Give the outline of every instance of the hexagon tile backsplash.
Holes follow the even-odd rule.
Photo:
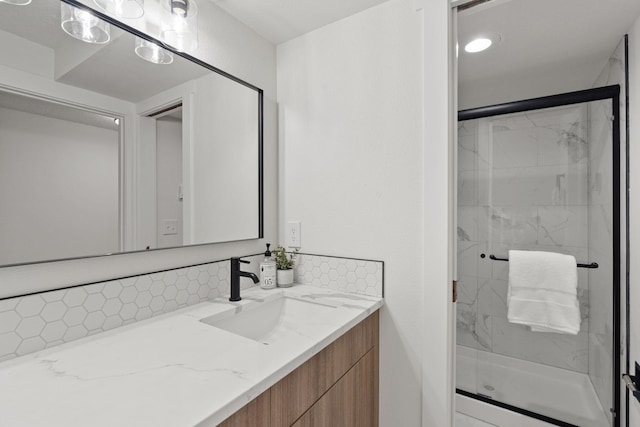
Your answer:
[[[383,297],[384,275],[384,263],[380,261],[336,257],[305,254],[297,254],[294,273],[296,283],[305,284],[337,290],[343,292],[360,294],[372,296]]]
[[[0,362],[135,322],[229,294],[229,260],[225,260],[198,265],[64,289],[8,299],[0,301]],[[296,264],[296,282],[334,289],[347,292],[378,296],[383,294],[383,262],[299,254]],[[252,262],[242,269],[259,274],[259,265],[263,255],[243,257]],[[241,282],[243,290],[254,285],[251,281],[245,279]]]

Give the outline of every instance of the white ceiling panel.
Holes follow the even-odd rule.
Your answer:
[[[387,0],[210,0],[259,34],[263,37],[276,45],[292,39],[311,31],[369,8],[385,2]]]

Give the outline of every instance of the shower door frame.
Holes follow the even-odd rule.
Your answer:
[[[621,347],[621,325],[620,308],[621,286],[621,247],[620,224],[621,220],[620,167],[621,162],[620,155],[620,84],[602,87],[494,105],[458,111],[458,122],[507,114],[516,113],[604,100],[611,100],[612,104],[613,126],[612,160],[613,164],[613,194],[612,198],[613,210],[613,290],[613,325],[614,331],[612,355],[613,365],[613,423],[612,427],[620,427],[620,404],[621,394],[620,390],[621,362],[618,351]],[[486,397],[457,388],[455,393],[477,400],[553,424],[562,427],[580,427],[575,425]]]

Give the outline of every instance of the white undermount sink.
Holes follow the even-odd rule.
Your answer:
[[[318,332],[335,311],[336,307],[331,305],[284,296],[262,302],[257,302],[242,306],[241,312],[223,313],[200,319],[200,321],[207,324],[264,344],[269,344],[277,342],[303,332],[302,329],[310,329],[306,332]]]

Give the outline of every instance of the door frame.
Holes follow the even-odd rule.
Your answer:
[[[612,103],[613,125],[612,161],[613,165],[613,245],[612,249],[613,257],[613,320],[614,336],[612,353],[613,367],[613,404],[614,420],[613,427],[620,427],[621,413],[621,359],[618,354],[621,347],[621,329],[622,325],[621,308],[621,218],[621,159],[620,142],[621,138],[620,97],[621,89],[620,84],[602,87],[494,105],[458,111],[458,122],[462,121],[569,105],[609,99]],[[556,425],[563,427],[577,427],[571,424],[504,403],[495,401],[456,388],[456,393]],[[625,232],[626,255],[628,259],[628,226]],[[628,203],[626,203],[626,220],[628,225]],[[626,154],[627,166],[630,157]],[[625,171],[628,175],[628,166]]]

